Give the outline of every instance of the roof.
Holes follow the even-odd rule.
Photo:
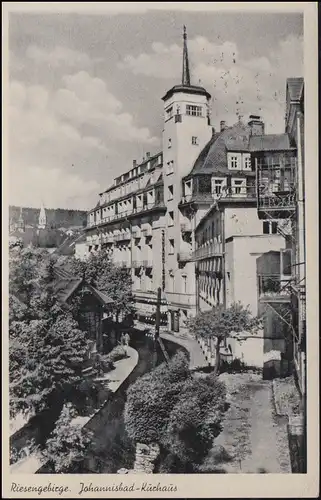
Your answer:
[[[251,152],[260,151],[272,151],[287,150],[292,148],[290,138],[288,134],[284,133],[282,134],[271,134],[259,136],[252,136],[250,139],[250,148]]]
[[[239,121],[234,125],[225,129],[224,131],[214,134],[209,142],[202,151],[195,162],[190,175],[223,172],[228,172],[227,157],[226,151],[249,151],[249,147],[250,127]]]
[[[192,94],[205,95],[209,100],[212,96],[208,93],[204,87],[203,87],[192,85],[188,85],[178,84],[180,85],[176,85],[169,90],[167,92],[163,98],[161,99],[164,100],[164,101],[168,99],[175,93],[183,92],[186,93]]]
[[[84,282],[82,278],[78,278],[72,275],[65,267],[56,265],[54,268],[55,278],[54,286],[54,290],[57,295],[58,300],[64,303],[66,303],[68,300]],[[104,293],[89,285],[85,284],[86,288],[96,297],[103,306],[107,306],[113,304],[114,301],[108,296]]]
[[[289,97],[291,101],[298,101],[301,99],[303,91],[304,85],[304,78],[302,77],[298,77],[294,78],[288,78],[287,81],[287,90]]]

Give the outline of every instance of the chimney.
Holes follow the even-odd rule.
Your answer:
[[[227,128],[226,121],[220,121],[220,130],[221,132],[225,130]]]
[[[137,161],[135,160],[133,160],[133,167],[134,169],[137,165]]]
[[[146,152],[146,158],[149,159],[150,157],[150,152]]]
[[[250,127],[250,135],[253,136],[257,136],[264,135],[264,123],[259,115],[250,115],[249,118],[248,126]]]

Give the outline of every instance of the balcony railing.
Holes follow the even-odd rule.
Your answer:
[[[133,267],[137,269],[137,268],[141,268],[143,265],[143,261],[139,261],[135,260],[134,262],[133,260]]]
[[[120,213],[111,215],[103,218],[96,222],[89,223],[88,228],[97,226],[101,225],[117,220],[126,218],[138,213],[142,213],[150,211],[157,209],[165,209],[164,201],[159,201],[157,202],[145,204],[140,207],[137,207],[130,210],[124,211]]]
[[[187,251],[189,252],[181,252],[177,253],[177,260],[180,262],[187,262],[192,260],[192,251]]]
[[[259,275],[258,278],[258,290],[260,298],[269,298],[269,297],[273,298],[282,296],[286,297],[290,297],[291,294],[290,279],[281,279],[280,275]]]
[[[153,261],[150,259],[146,260],[144,260],[143,263],[143,267],[148,268],[152,268],[153,266]]]
[[[114,240],[117,241],[123,241],[127,240],[127,241],[131,239],[131,235],[130,232],[125,232],[123,233],[117,234],[114,236]]]
[[[214,257],[218,256],[222,256],[222,248],[220,244],[216,244],[212,243],[211,244],[198,248],[193,254],[193,259],[197,260],[200,259]]]

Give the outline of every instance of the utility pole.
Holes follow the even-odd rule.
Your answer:
[[[160,312],[161,306],[161,287],[158,287],[157,292],[156,314],[155,325],[155,341],[159,340],[160,326],[161,310]]]

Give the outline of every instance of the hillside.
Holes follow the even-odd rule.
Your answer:
[[[79,226],[84,227],[86,224],[86,211],[77,210],[59,209],[46,209],[47,223],[48,227],[54,228],[58,228],[63,227],[68,228],[72,226]],[[36,208],[23,207],[22,210],[23,218],[26,225],[36,226],[38,222],[40,208],[36,209]],[[9,206],[9,219],[16,221],[18,220],[20,212],[20,207],[14,206]]]

